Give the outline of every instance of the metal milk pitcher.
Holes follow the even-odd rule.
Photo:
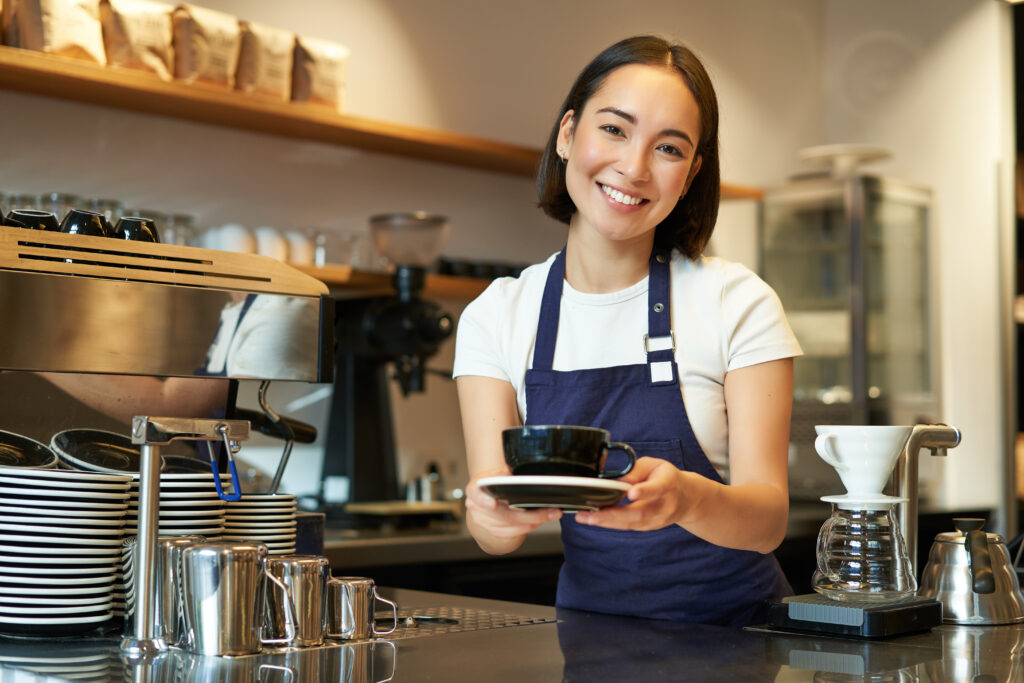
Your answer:
[[[184,648],[194,653],[206,655],[231,656],[259,653],[263,644],[286,644],[294,639],[296,617],[291,593],[283,583],[266,571],[267,546],[261,543],[219,541],[192,545],[182,550],[181,586],[184,621]],[[268,579],[278,588],[275,599],[282,600],[286,622],[284,638],[263,638],[267,620],[265,584]]]

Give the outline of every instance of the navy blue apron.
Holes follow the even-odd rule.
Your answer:
[[[565,558],[558,581],[557,606],[581,610],[692,622],[742,626],[762,620],[766,601],[793,593],[774,556],[716,546],[675,525],[653,531],[622,531],[577,524],[573,515],[564,515],[561,524]],[[664,342],[672,336],[670,296],[670,253],[656,249],[651,253],[648,301],[648,338],[638,337],[635,343],[662,349],[648,351],[647,363],[571,371],[552,370],[565,268],[565,249],[557,256],[550,269],[543,296],[532,367],[525,375],[527,424],[566,424],[598,427],[610,431],[612,440],[628,442],[639,456],[657,457],[718,482],[722,481],[696,439],[682,399],[672,345]],[[612,453],[608,467],[618,466]]]

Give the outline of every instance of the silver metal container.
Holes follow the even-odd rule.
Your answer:
[[[922,574],[919,596],[935,598],[943,604],[943,622],[958,624],[983,625],[1010,624],[1024,622],[1024,596],[1006,546],[1001,536],[980,530],[983,520],[955,519],[954,523],[958,531],[939,533],[931,549],[928,562]]]
[[[290,592],[284,584],[266,571],[267,546],[261,543],[238,543],[222,541],[193,545],[182,551],[182,596],[185,633],[184,648],[191,652],[205,655],[232,656],[259,653],[263,644],[288,644],[295,636],[295,616]],[[279,597],[283,602],[287,620],[284,638],[264,638],[263,634],[266,617],[266,600],[265,585],[267,578],[280,589]]]

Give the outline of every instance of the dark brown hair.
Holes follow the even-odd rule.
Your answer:
[[[700,115],[700,137],[695,150],[703,162],[687,193],[656,229],[655,239],[660,246],[678,248],[687,258],[695,259],[701,254],[711,236],[717,219],[720,197],[720,170],[718,144],[718,107],[716,94],[710,78],[698,57],[686,47],[655,36],[644,35],[627,38],[605,49],[584,68],[573,85],[560,110],[542,155],[537,177],[538,205],[546,214],[567,225],[577,209],[566,189],[564,166],[556,151],[560,122],[570,109],[578,117],[589,100],[611,72],[622,66],[633,64],[668,66],[677,70],[696,100]]]

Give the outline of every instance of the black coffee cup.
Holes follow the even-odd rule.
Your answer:
[[[56,216],[50,212],[31,209],[13,209],[3,219],[3,225],[31,229],[54,231],[59,231],[59,224]]]
[[[505,429],[502,433],[505,460],[515,475],[583,476],[588,477],[613,478],[621,477],[631,470],[636,460],[635,451],[628,444],[610,441],[610,433],[603,429],[581,426],[557,425],[532,425]],[[629,460],[621,469],[609,471],[604,470],[609,453],[613,450],[623,451]]]
[[[116,224],[110,237],[120,239],[158,243],[159,241],[158,234],[155,222],[151,219],[142,217],[122,217]]]
[[[98,213],[81,209],[71,209],[65,215],[60,225],[60,231],[65,233],[105,237],[110,233],[109,226],[104,216]]]

